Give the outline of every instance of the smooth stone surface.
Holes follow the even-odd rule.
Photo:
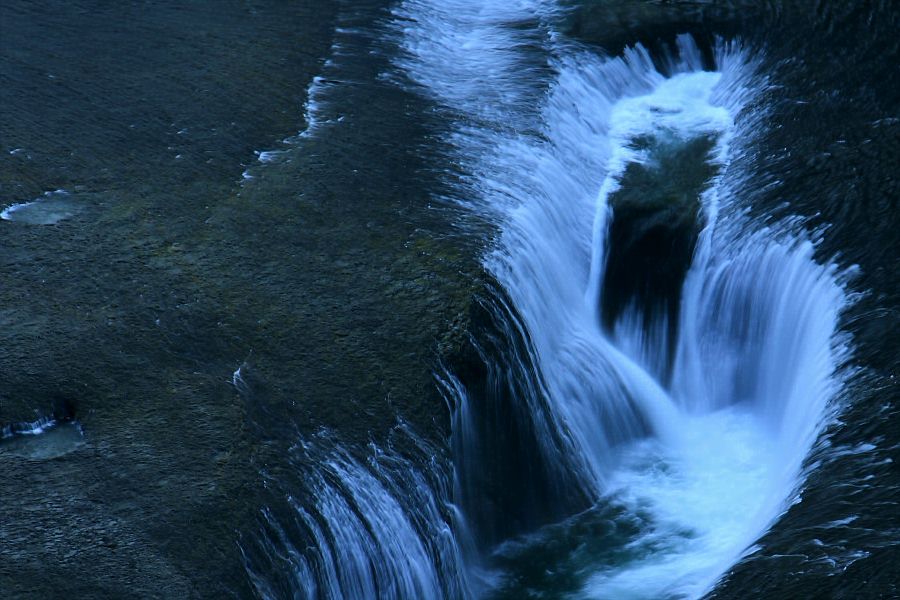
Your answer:
[[[81,425],[76,422],[67,422],[45,428],[38,433],[27,433],[17,434],[0,440],[0,458],[4,455],[12,455],[39,460],[43,460],[55,458],[71,453],[84,444],[84,437]]]
[[[71,193],[62,190],[47,192],[41,197],[33,201],[10,205],[0,213],[0,217],[4,220],[21,222],[36,225],[50,225],[55,224],[76,214],[81,208],[78,202]]]

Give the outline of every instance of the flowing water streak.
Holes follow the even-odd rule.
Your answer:
[[[313,77],[306,90],[306,98],[303,108],[305,127],[297,133],[282,140],[279,146],[274,149],[253,151],[261,165],[289,160],[291,148],[301,144],[304,139],[316,136],[327,126],[343,121],[344,116],[339,113],[333,97],[337,88],[352,83],[343,81],[337,76],[348,54],[346,47],[353,37],[364,36],[365,32],[353,28],[340,26],[335,28],[333,35],[334,39],[329,50],[329,57],[323,62],[321,73]],[[245,169],[242,175],[242,184],[254,179],[257,165]]]
[[[450,493],[443,488],[441,466],[428,461],[436,456],[416,436],[401,426],[405,435],[424,452],[420,458],[427,475],[410,460],[391,450],[370,445],[367,459],[361,461],[333,442],[325,432],[292,448],[292,458],[303,483],[305,501],[285,490],[284,497],[288,517],[265,507],[261,512],[261,533],[253,542],[260,551],[256,559],[244,549],[245,564],[250,579],[261,598],[277,598],[286,595],[299,598],[379,598],[401,600],[409,598],[466,598],[472,596],[466,581],[458,527],[451,526],[456,517],[451,506],[442,505],[439,501]],[[287,583],[277,588],[258,567],[273,564],[285,571]],[[277,487],[285,483],[271,479],[270,486]],[[298,539],[306,540],[305,546],[296,544]],[[266,560],[258,563],[260,553]]]
[[[799,222],[760,227],[745,215],[741,204],[752,200],[752,188],[741,166],[759,116],[744,110],[750,96],[764,85],[745,52],[733,44],[719,44],[715,72],[704,72],[700,52],[689,38],[681,37],[664,74],[657,70],[648,52],[638,46],[611,60],[564,44],[551,29],[552,14],[535,3],[408,1],[396,10],[406,52],[397,64],[459,123],[451,138],[463,176],[455,201],[499,225],[500,238],[484,263],[506,289],[525,325],[533,357],[545,385],[555,436],[539,436],[546,455],[556,455],[562,438],[566,457],[557,468],[574,471],[583,488],[596,500],[621,504],[643,524],[630,544],[633,557],[622,564],[595,564],[582,592],[595,597],[698,596],[708,589],[789,504],[799,483],[799,470],[826,418],[828,404],[840,383],[835,374],[847,352],[836,332],[838,317],[847,301],[841,272],[813,260],[815,244],[799,235]],[[608,199],[618,189],[626,166],[653,161],[634,144],[639,137],[686,140],[707,136],[716,139],[711,161],[719,171],[701,197],[704,225],[683,290],[675,355],[659,358],[644,320],[625,314],[608,333],[597,323],[612,209]],[[542,55],[556,73],[539,112],[529,102],[542,94],[530,76]],[[647,363],[672,363],[671,386]]]

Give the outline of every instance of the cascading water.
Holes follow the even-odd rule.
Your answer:
[[[576,487],[586,512],[535,534],[526,522],[517,529],[522,536],[494,548],[491,563],[502,565],[491,593],[501,596],[540,590],[604,598],[701,596],[795,498],[803,462],[827,418],[846,349],[837,333],[837,318],[847,302],[841,272],[813,260],[815,244],[804,236],[799,221],[764,226],[747,214],[754,184],[743,176],[742,163],[761,115],[749,102],[766,85],[747,52],[735,43],[719,42],[707,58],[689,37],[681,37],[670,55],[653,57],[639,45],[618,58],[605,58],[563,42],[552,28],[553,13],[535,3],[481,3],[410,0],[396,11],[406,53],[399,63],[409,77],[452,115],[458,126],[448,140],[462,176],[454,201],[499,227],[498,240],[484,261],[518,316],[526,352],[508,355],[523,364],[509,371],[535,370],[535,385],[523,386],[506,428],[523,428],[538,447],[538,461],[551,471],[549,478]],[[493,444],[476,421],[479,408],[459,380],[445,386],[456,398],[456,466],[461,484],[456,497],[473,520],[477,538],[492,519],[516,513],[515,498],[477,489],[488,478],[466,471],[479,470],[478,447]],[[545,99],[534,109],[547,70],[522,68],[524,64],[541,64],[541,55],[553,73]],[[590,539],[610,520],[615,524],[605,540]],[[482,502],[494,505],[489,517],[474,518]],[[538,565],[547,577],[528,575]]]
[[[446,138],[452,195],[442,199],[462,208],[464,219],[491,224],[496,234],[483,263],[495,283],[476,304],[469,366],[451,365],[437,377],[452,411],[452,471],[426,447],[414,461],[372,445],[368,462],[321,438],[295,447],[307,502],[284,490],[282,516],[263,510],[260,538],[244,550],[248,573],[261,596],[426,598],[499,597],[681,598],[702,596],[798,496],[803,464],[828,417],[848,348],[836,327],[846,303],[845,274],[814,259],[816,243],[798,219],[771,223],[750,215],[755,186],[747,172],[754,131],[765,125],[754,100],[767,83],[740,43],[719,41],[704,50],[687,35],[653,54],[638,44],[612,59],[566,41],[555,29],[555,11],[534,1],[494,2],[407,0],[394,9],[394,28],[402,50],[395,62],[410,84],[437,104],[454,126]],[[291,575],[274,585],[258,565],[283,565]],[[309,540],[304,550],[290,540]]]
[[[385,449],[371,444],[368,460],[359,460],[334,442],[326,431],[291,448],[291,457],[305,483],[303,496],[282,487],[275,477],[266,481],[283,501],[284,511],[277,515],[271,508],[262,509],[260,535],[242,547],[247,571],[257,593],[263,598],[380,598],[400,600],[411,598],[470,597],[462,553],[467,545],[462,523],[451,526],[457,519],[451,509],[439,501],[447,496],[439,466],[427,462],[436,460],[435,453],[402,425],[397,431],[416,448],[416,456],[430,468],[424,472],[392,448]],[[275,564],[278,577],[271,577],[264,570]],[[306,546],[294,543],[296,539],[308,540]]]
[[[0,599],[127,597],[394,600],[900,598],[900,176],[900,1],[401,0],[134,2],[4,0],[0,10],[0,229],[4,272],[0,404]]]

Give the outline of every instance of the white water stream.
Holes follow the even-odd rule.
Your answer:
[[[835,374],[846,350],[836,336],[837,319],[847,300],[838,271],[813,260],[814,246],[794,223],[763,227],[745,215],[754,184],[742,174],[740,159],[760,125],[747,104],[765,83],[739,44],[718,44],[715,71],[704,71],[700,52],[691,39],[682,36],[661,73],[647,52],[638,46],[613,59],[564,41],[554,32],[552,11],[536,2],[407,0],[395,11],[405,53],[398,64],[423,93],[445,107],[458,124],[448,140],[463,178],[453,200],[497,225],[500,237],[484,263],[504,287],[526,327],[534,362],[546,385],[552,432],[564,440],[569,461],[559,467],[573,470],[589,497],[625,507],[643,525],[629,544],[630,559],[618,564],[596,564],[580,594],[600,598],[698,597],[707,591],[797,497],[802,465],[828,416],[829,401],[840,384]],[[629,163],[652,165],[654,157],[635,143],[639,138],[685,142],[703,137],[716,140],[709,160],[718,172],[700,199],[702,229],[684,285],[673,357],[654,332],[666,328],[625,313],[610,332],[601,327],[599,314],[610,221],[616,217],[609,201]],[[671,364],[671,378],[663,381],[659,365]],[[554,441],[545,435],[549,457]]]

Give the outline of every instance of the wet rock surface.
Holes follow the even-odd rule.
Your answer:
[[[13,220],[1,222],[0,286],[0,426],[29,422],[58,413],[63,396],[82,436],[61,453],[49,451],[66,424],[34,437],[28,450],[17,437],[0,449],[0,591],[14,598],[250,597],[238,544],[255,533],[253,519],[268,498],[261,494],[260,468],[280,469],[284,449],[301,431],[341,425],[347,439],[365,440],[394,425],[400,409],[423,430],[443,428],[431,376],[436,344],[466,289],[457,286],[458,252],[431,240],[416,212],[426,199],[411,191],[414,164],[404,173],[353,170],[368,162],[366,156],[346,153],[366,134],[370,152],[387,152],[396,166],[406,151],[389,127],[373,138],[361,128],[379,125],[379,107],[361,101],[358,127],[296,152],[292,162],[242,188],[239,176],[256,151],[303,129],[305,90],[331,44],[335,8],[313,3],[227,2],[203,7],[178,3],[102,5],[89,1],[66,4],[12,2],[0,8],[0,36],[7,78],[2,87],[0,190],[5,205],[38,198],[48,189],[66,188],[79,197],[80,209],[49,227]],[[246,361],[269,391],[258,403],[245,402],[232,384],[232,373]]]
[[[716,172],[710,156],[715,140],[708,138],[662,143],[658,140],[650,138],[634,141],[648,154],[645,162],[628,164],[621,180],[621,188],[609,198],[612,214],[608,245],[609,249],[601,302],[604,326],[611,331],[625,310],[634,309],[648,325],[660,317],[668,329],[667,341],[672,345],[677,338],[676,328],[684,278],[690,265],[701,226],[701,195]]]

